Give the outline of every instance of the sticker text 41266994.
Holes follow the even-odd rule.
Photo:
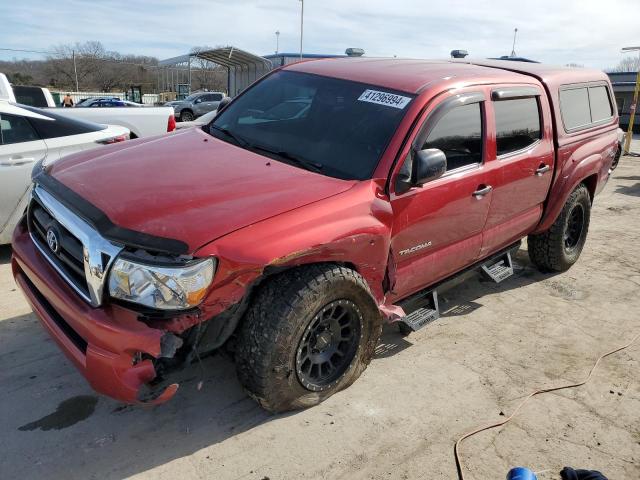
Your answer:
[[[407,104],[411,101],[410,97],[379,91],[368,89],[361,94],[357,101],[361,101],[378,104],[400,109],[404,109]]]

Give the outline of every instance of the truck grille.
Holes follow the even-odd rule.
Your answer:
[[[89,292],[84,267],[82,243],[65,228],[59,224],[37,199],[32,198],[28,211],[28,226],[33,240],[48,260],[61,270],[72,284],[83,293],[85,297],[89,299]],[[57,238],[58,245],[55,251],[48,245],[47,236],[49,231],[53,231]]]
[[[40,186],[36,185],[33,190],[27,214],[28,229],[35,246],[61,276],[81,297],[93,306],[98,306],[102,304],[104,286],[109,268],[123,247],[108,241],[87,223]]]

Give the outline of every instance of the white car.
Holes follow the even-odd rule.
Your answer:
[[[180,122],[176,124],[176,130],[193,127],[202,126],[209,123],[214,119],[217,114],[217,108],[201,116],[194,120],[190,121]]]
[[[0,245],[10,243],[13,231],[26,208],[28,201],[32,169],[37,162],[41,161],[46,165],[57,160],[61,157],[75,152],[129,139],[130,133],[128,129],[120,126],[96,124],[60,116],[52,110],[44,110],[12,103],[8,94],[3,97],[0,88]]]

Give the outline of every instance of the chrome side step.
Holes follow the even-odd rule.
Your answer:
[[[423,297],[425,304],[404,317],[400,321],[412,331],[417,331],[441,317],[438,304],[438,296],[436,290],[432,290]]]
[[[500,283],[507,278],[513,275],[514,271],[510,252],[506,252],[502,257],[494,260],[493,264],[486,263],[482,265],[481,270],[484,276],[496,283]]]
[[[518,241],[508,247],[488,258],[474,264],[444,280],[433,285],[398,302],[399,306],[408,314],[394,322],[398,324],[401,333],[405,335],[422,328],[440,318],[440,313],[438,299],[438,291],[442,292],[447,290],[467,279],[480,273],[498,284],[514,274],[514,270],[511,253],[517,251],[522,241]]]

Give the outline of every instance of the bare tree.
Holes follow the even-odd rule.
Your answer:
[[[636,55],[631,56],[627,56],[620,60],[618,65],[608,70],[610,72],[637,72],[640,68],[640,58]]]
[[[192,90],[198,90],[202,89],[211,90],[222,91],[226,90],[227,85],[226,80],[227,72],[227,68],[201,58],[196,57],[192,60],[191,69],[191,84]],[[191,54],[214,49],[219,47],[204,46],[196,46],[191,48],[190,52]]]

